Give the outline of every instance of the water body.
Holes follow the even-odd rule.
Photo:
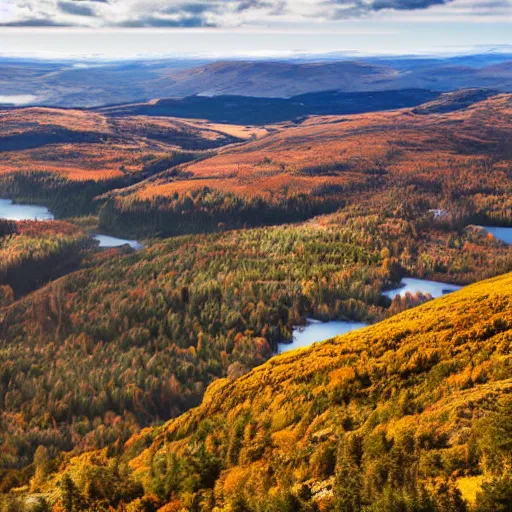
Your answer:
[[[31,220],[45,221],[54,219],[53,214],[49,211],[47,207],[34,205],[14,204],[10,199],[0,199],[0,218],[14,221]]]
[[[366,327],[368,325],[358,322],[338,321],[322,322],[308,318],[308,324],[305,326],[301,326],[294,329],[293,334],[293,343],[278,343],[278,353],[281,353],[298,348],[305,348],[316,342],[322,341],[356,330]]]
[[[403,297],[408,293],[414,294],[421,291],[424,294],[430,294],[434,298],[438,298],[444,295],[461,289],[461,286],[440,282],[420,279],[412,278],[404,278],[401,282],[402,286],[399,288],[387,291],[382,294],[393,300],[397,294]]]
[[[19,106],[30,104],[35,102],[38,98],[37,96],[28,94],[26,95],[0,95],[0,104],[6,105]]]
[[[508,227],[500,227],[482,226],[485,231],[492,234],[496,238],[508,244],[512,244],[512,228]]]
[[[136,240],[131,240],[123,239],[103,234],[94,234],[93,238],[99,241],[100,243],[99,247],[104,248],[109,248],[120,247],[124,245],[128,245],[136,250],[142,249],[144,246]]]
[[[0,199],[0,219],[13,220],[13,221],[32,220],[45,221],[54,220],[54,215],[49,211],[47,207],[34,205],[14,204],[12,200],[8,199]],[[136,250],[142,249],[143,245],[135,240],[127,240],[103,234],[94,234],[93,237],[100,242],[99,246],[102,248],[120,247],[127,244]]]

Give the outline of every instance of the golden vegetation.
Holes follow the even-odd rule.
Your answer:
[[[149,510],[284,511],[317,510],[358,511],[475,511],[509,510],[500,506],[512,494],[508,475],[512,462],[510,443],[512,408],[511,335],[512,319],[512,274],[474,285],[365,329],[301,350],[278,356],[236,380],[223,379],[211,385],[201,406],[158,428],[135,435],[116,456],[97,451],[67,460],[55,476],[50,472],[37,483],[36,489],[61,504],[70,499],[81,506],[76,510]],[[113,487],[99,484],[104,477]]]
[[[209,159],[187,165],[186,171],[192,174],[193,180],[169,182],[163,179],[141,184],[134,195],[139,199],[151,199],[206,187],[248,197],[257,196],[269,197],[273,195],[309,193],[316,188],[328,185],[346,188],[351,185],[372,183],[376,176],[417,174],[432,177],[485,159],[492,153],[498,167],[502,160],[510,158],[510,142],[512,138],[512,96],[499,95],[460,111],[443,114],[416,115],[411,109],[349,116],[315,116],[296,126],[291,124],[281,126],[277,132],[241,146],[221,150],[219,154]]]
[[[0,143],[3,150],[0,154],[0,174],[22,171],[48,171],[73,180],[103,180],[141,171],[147,162],[181,150],[205,150],[263,135],[267,130],[241,126],[216,124],[206,121],[140,116],[134,117],[112,118],[90,111],[40,108],[0,110]]]

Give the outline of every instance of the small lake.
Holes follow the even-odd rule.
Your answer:
[[[23,94],[19,95],[0,95],[0,105],[19,106],[26,105],[34,102],[39,99],[37,96],[29,94]]]
[[[54,220],[54,216],[47,208],[43,206],[19,204],[14,204],[12,200],[8,199],[0,199],[0,219],[12,220],[13,221],[34,220],[43,221]],[[120,247],[124,245],[128,245],[136,250],[141,250],[144,246],[136,240],[131,240],[123,239],[103,234],[93,234],[93,238],[99,241],[99,247],[104,248],[109,248]]]
[[[481,226],[485,231],[492,234],[496,238],[508,244],[512,244],[512,228],[508,227],[501,227]]]
[[[12,200],[6,199],[0,199],[0,218],[14,221],[31,220],[45,221],[54,219],[53,214],[46,207],[34,205],[14,204]]]
[[[305,326],[296,327],[293,332],[293,343],[278,343],[278,353],[280,354],[294,349],[307,347],[316,342],[322,341],[356,330],[366,327],[367,324],[359,322],[338,321],[322,322],[308,318],[308,324]]]
[[[131,240],[123,239],[107,235],[101,234],[94,234],[93,238],[100,242],[99,247],[104,248],[111,248],[120,247],[124,245],[128,245],[136,250],[142,249],[144,246],[136,240]]]
[[[434,298],[438,298],[449,293],[460,290],[463,287],[455,285],[441,282],[420,279],[412,278],[404,278],[401,282],[402,286],[396,289],[385,291],[383,295],[393,300],[397,294],[403,297],[408,293],[414,294],[421,291],[424,294],[429,294]]]

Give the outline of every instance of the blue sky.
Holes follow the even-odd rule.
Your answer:
[[[122,58],[153,55],[194,54],[224,57],[230,55],[285,56],[295,52],[317,53],[343,51],[365,54],[386,53],[465,53],[479,47],[485,49],[490,46],[512,45],[512,0],[184,0],[0,0],[0,55],[26,55],[46,57],[67,56]]]

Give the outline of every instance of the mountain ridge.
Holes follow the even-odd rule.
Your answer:
[[[433,89],[439,92],[453,91],[462,88],[486,87],[505,92],[512,92],[512,78],[509,54],[491,55],[481,54],[449,58],[427,59],[419,57],[397,58],[350,58],[315,62],[296,60],[241,60],[221,61],[175,60],[170,59],[127,62],[52,62],[0,59],[0,82],[4,96],[0,101],[5,102],[8,95],[34,95],[31,104],[70,107],[96,107],[109,104],[146,101],[156,97],[180,98],[191,94],[206,95],[243,95],[271,98],[282,98],[310,92],[337,89],[347,92],[356,92],[413,88]]]

